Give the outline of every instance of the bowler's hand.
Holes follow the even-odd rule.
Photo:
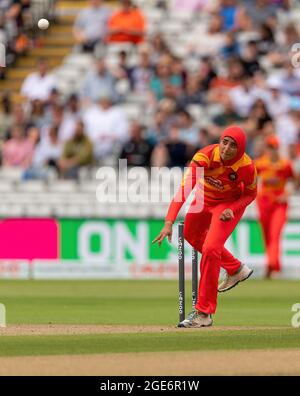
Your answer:
[[[159,235],[151,242],[154,243],[158,242],[159,248],[161,244],[165,237],[168,237],[168,241],[171,242],[172,234],[172,222],[170,221],[166,221],[164,226]]]
[[[225,209],[220,216],[220,220],[224,221],[228,221],[233,219],[234,218],[234,214],[232,210],[228,208],[229,209]]]

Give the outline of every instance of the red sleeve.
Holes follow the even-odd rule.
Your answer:
[[[257,172],[254,164],[252,163],[250,167],[250,169],[247,167],[244,174],[243,183],[244,187],[242,196],[232,204],[228,207],[233,210],[234,213],[241,210],[245,209],[256,197],[257,193]]]
[[[181,185],[178,190],[170,204],[165,220],[166,221],[170,221],[174,222],[175,221],[180,210],[184,203],[187,199],[194,188],[197,180],[197,170],[200,167],[205,167],[208,165],[204,162],[195,161],[192,159],[184,175]]]

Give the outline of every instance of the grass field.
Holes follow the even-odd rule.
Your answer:
[[[291,327],[292,305],[300,302],[300,281],[270,281],[248,280],[231,291],[219,295],[218,311],[214,318],[214,327],[210,329],[175,329],[178,319],[177,294],[177,282],[173,281],[0,281],[0,303],[6,304],[8,328],[0,330],[1,342],[0,357],[20,356],[65,355],[118,354],[148,352],[227,351],[282,349],[296,349],[300,347],[300,329]],[[75,330],[70,334],[61,330],[55,332],[55,328],[64,329],[61,325],[76,325],[75,329],[86,326],[93,325],[90,330],[82,333]],[[53,332],[40,334],[34,331],[42,325],[50,326]],[[110,331],[98,333],[95,325],[107,325]],[[22,326],[28,325],[32,332],[23,333]],[[11,335],[9,330],[21,324],[18,331]],[[191,299],[187,298],[187,313],[191,304]],[[189,298],[190,283],[185,290]],[[123,331],[113,331],[114,328],[121,330],[124,325]]]

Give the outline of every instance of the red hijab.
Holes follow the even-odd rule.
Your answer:
[[[232,165],[236,162],[243,157],[244,154],[246,149],[246,145],[247,141],[245,132],[244,131],[241,127],[233,125],[226,128],[223,132],[221,136],[221,140],[226,137],[230,137],[231,138],[236,142],[237,146],[237,153],[235,157],[231,160],[227,161],[223,161],[224,165],[228,166]]]

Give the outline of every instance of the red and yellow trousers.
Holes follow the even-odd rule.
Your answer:
[[[195,308],[200,311],[209,314],[215,313],[217,304],[217,292],[219,275],[221,267],[225,269],[229,275],[233,275],[239,268],[242,263],[232,255],[224,246],[225,242],[231,234],[241,218],[245,209],[241,209],[235,212],[235,217],[229,221],[224,221],[220,220],[220,215],[225,209],[230,208],[230,202],[220,204],[213,206],[204,205],[203,210],[197,213],[193,213],[192,205],[186,215],[184,225],[184,236],[190,245],[203,255],[200,262],[200,272],[201,274],[199,282],[197,302]]]
[[[261,197],[257,197],[257,203],[260,221],[263,233],[265,245],[267,262],[266,265],[269,270],[277,271],[281,271],[281,263],[280,259],[281,255],[281,235],[285,224],[287,220],[287,210],[288,208],[287,203],[281,203],[271,202],[267,198]]]

